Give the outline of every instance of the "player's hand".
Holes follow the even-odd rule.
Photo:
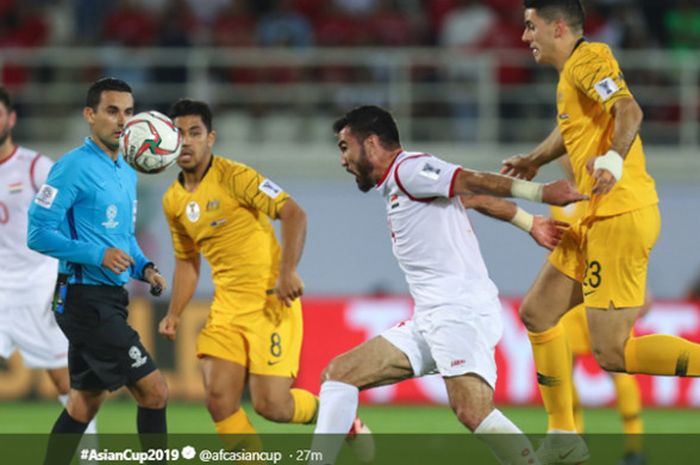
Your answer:
[[[175,315],[167,314],[161,321],[159,325],[159,334],[172,341],[174,341],[176,336],[177,329],[180,321],[180,317]]]
[[[161,295],[164,290],[167,289],[167,281],[165,277],[164,277],[152,267],[147,267],[144,273],[144,277],[146,281],[151,285],[150,293],[155,296]]]
[[[537,244],[552,251],[562,238],[565,230],[569,225],[568,223],[541,216],[542,215],[534,215],[533,224],[530,234]]]
[[[595,160],[600,157],[595,157],[587,161],[586,168],[588,173],[592,175],[595,181],[592,191],[593,194],[598,195],[606,194],[611,191],[616,184],[617,180],[610,171],[601,168],[601,169],[594,170],[594,166]]]
[[[303,282],[296,271],[285,273],[280,273],[275,291],[278,297],[287,307],[291,307],[292,301],[303,295],[303,289],[304,287]]]
[[[102,265],[117,274],[120,274],[127,270],[134,262],[133,258],[123,251],[117,248],[108,248],[105,252],[102,262]]]
[[[563,206],[576,202],[590,199],[587,195],[582,194],[577,191],[575,187],[565,180],[558,180],[544,185],[542,195],[542,202],[552,205]]]
[[[539,167],[534,165],[527,156],[521,155],[516,155],[508,158],[502,162],[503,165],[500,171],[501,174],[512,176],[519,179],[530,180],[534,178],[538,173]]]

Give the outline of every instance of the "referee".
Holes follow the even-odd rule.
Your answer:
[[[135,238],[136,198],[137,175],[119,153],[119,137],[126,121],[133,113],[134,102],[131,89],[126,82],[111,78],[103,78],[93,83],[88,91],[83,115],[90,127],[90,135],[81,146],[65,154],[52,168],[45,183],[39,190],[29,211],[28,246],[36,251],[59,259],[61,272],[54,301],[56,320],[69,341],[68,360],[71,386],[68,403],[53,426],[45,464],[69,463],[80,436],[96,414],[107,393],[126,385],[138,404],[137,424],[139,433],[166,433],[167,384],[137,334],[127,323],[128,292],[122,287],[132,278],[150,283],[153,292],[158,293],[166,287],[166,280],[142,252]],[[52,433],[74,433],[70,436],[56,436]]]

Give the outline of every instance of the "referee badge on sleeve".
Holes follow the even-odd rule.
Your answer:
[[[35,203],[43,208],[50,209],[59,191],[59,190],[47,184],[43,184],[37,193],[34,200]]]

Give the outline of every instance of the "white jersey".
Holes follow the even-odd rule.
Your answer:
[[[493,302],[498,293],[496,286],[489,278],[474,231],[459,197],[454,195],[454,182],[460,167],[428,154],[401,152],[376,187],[385,199],[394,255],[405,275],[417,312],[446,305],[480,308],[483,304]],[[498,310],[498,306],[484,305],[489,312]]]
[[[44,300],[47,289],[52,289],[57,275],[58,263],[56,259],[38,253],[27,248],[28,209],[39,186],[44,183],[52,164],[50,159],[32,150],[17,146],[11,156],[0,163],[0,264],[0,291],[16,291],[21,293],[27,301],[29,296]]]

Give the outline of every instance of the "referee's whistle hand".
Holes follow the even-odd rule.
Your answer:
[[[105,252],[102,262],[102,265],[117,274],[120,274],[127,270],[134,262],[133,258],[123,251],[117,248],[108,248]]]

